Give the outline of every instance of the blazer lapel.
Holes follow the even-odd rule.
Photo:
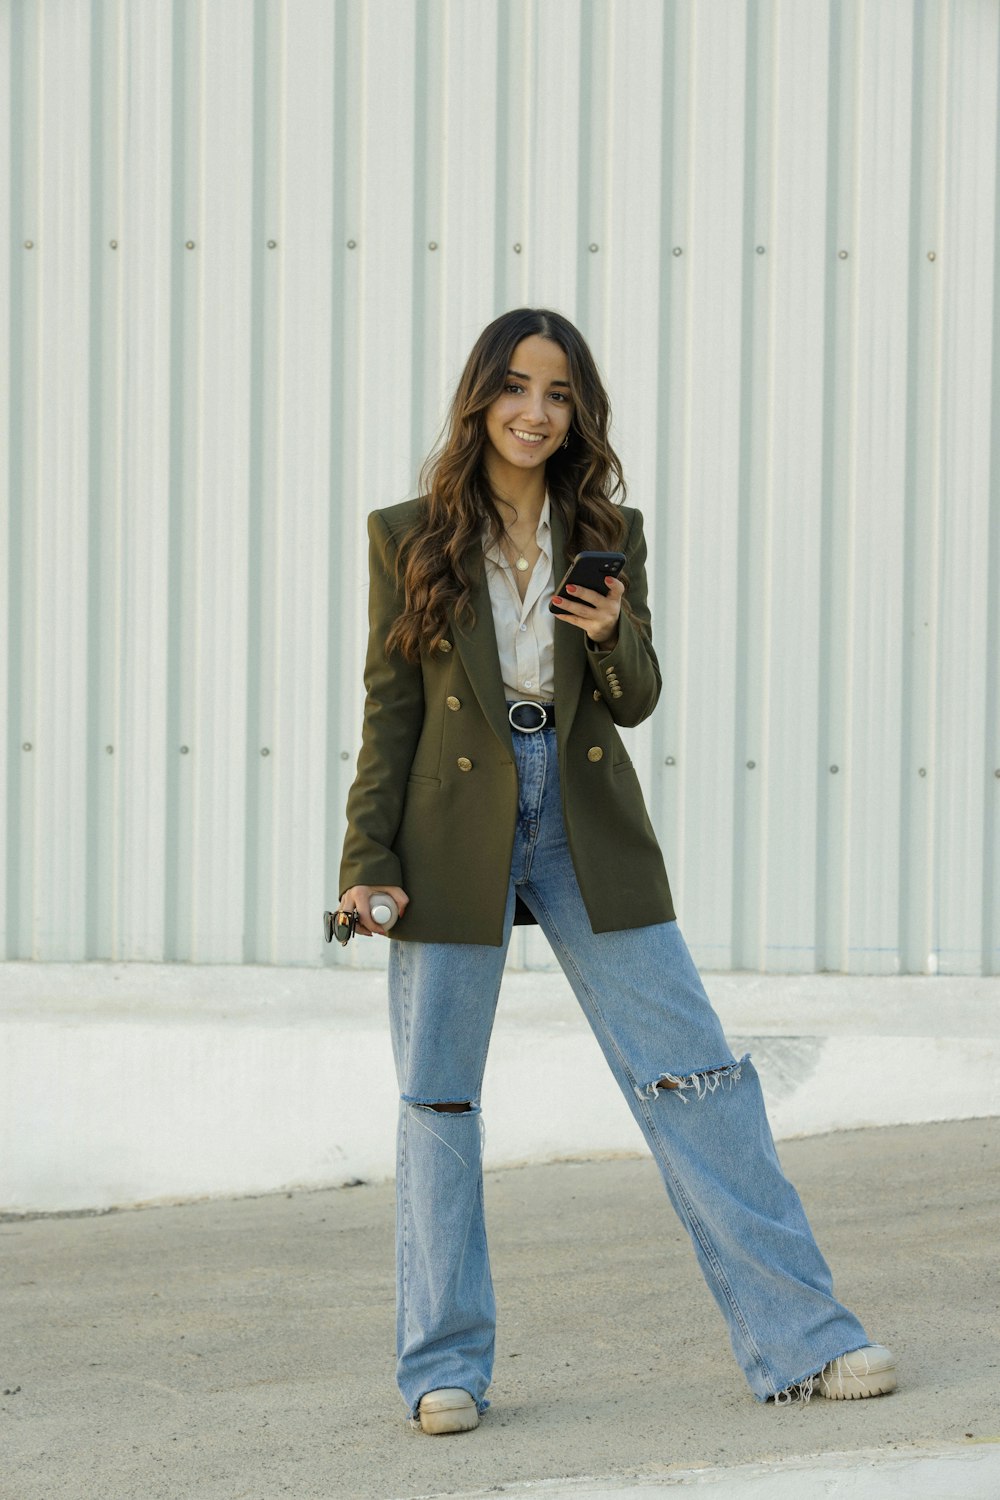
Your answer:
[[[586,662],[585,656],[586,646],[584,632],[578,628],[567,624],[556,617],[554,621],[554,668],[557,740],[560,745],[565,745],[578,706]],[[554,584],[558,585],[568,568],[571,560],[568,554],[566,529],[558,507],[554,503],[550,505],[550,525],[552,529]]]
[[[470,601],[475,615],[475,624],[463,627],[452,617],[452,633],[465,669],[484,714],[503,745],[513,754],[512,733],[508,718],[486,571],[481,546],[477,545],[466,554],[465,562],[473,582]]]

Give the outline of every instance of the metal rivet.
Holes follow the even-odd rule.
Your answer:
[[[352,250],[356,248],[356,241],[353,239],[349,239],[346,243],[348,249]]]
[[[118,242],[116,239],[112,239],[109,243],[112,250],[116,250],[118,247]]]
[[[276,248],[277,244],[276,240],[271,239],[267,241],[267,246],[270,250]]]
[[[261,757],[269,757],[270,752],[268,747],[263,747],[260,752]]]
[[[753,770],[756,766],[756,762],[750,759],[747,763],[747,768]]]
[[[29,250],[34,249],[34,242],[30,240],[26,240],[24,243],[24,247]]]
[[[347,751],[340,752],[340,760],[345,761],[349,759],[349,755]]]
[[[522,250],[522,246],[520,242],[515,242],[513,246],[514,253],[520,254]]]
[[[111,755],[114,753],[114,747],[111,745],[106,745],[105,750],[106,754]]]
[[[186,745],[182,745],[180,748],[180,754],[185,755],[189,754],[189,747]]]
[[[672,755],[665,758],[665,764],[668,766],[672,766],[676,764],[675,759]]]
[[[936,253],[932,251],[927,254],[928,260],[932,262],[936,260]]]
[[[674,246],[672,252],[675,257],[681,256],[683,252],[682,247],[678,246]]]
[[[839,771],[839,766],[835,764],[832,764],[829,769],[831,774],[837,774]]]
[[[438,243],[435,241],[430,241],[427,248],[431,251],[436,251],[438,247]]]
[[[32,751],[32,746],[31,742],[24,742],[22,746],[23,751],[28,752]]]
[[[843,260],[848,258],[848,250],[843,249],[838,252],[839,258]]]
[[[756,252],[759,256],[765,254],[765,246],[759,244],[756,248]]]
[[[195,243],[192,239],[186,242],[186,247],[189,251],[195,249]]]
[[[598,243],[591,242],[588,247],[590,253],[597,253],[599,249]]]
[[[921,777],[926,777],[927,773],[926,768],[920,767],[917,774]]]

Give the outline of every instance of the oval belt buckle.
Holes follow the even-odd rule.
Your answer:
[[[548,720],[548,716],[544,706],[531,700],[519,700],[510,705],[508,712],[508,717],[512,727],[523,733],[534,733],[544,728]],[[523,706],[527,706],[538,710],[541,716],[540,722],[533,726],[522,726],[515,721],[514,716],[515,710]]]

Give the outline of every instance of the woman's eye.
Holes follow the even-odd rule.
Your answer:
[[[571,398],[567,393],[559,392],[552,392],[551,395],[557,402],[564,403],[568,402]]]
[[[511,394],[522,394],[524,387],[516,383],[512,382],[505,385],[505,392]]]

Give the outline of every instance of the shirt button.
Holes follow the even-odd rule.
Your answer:
[[[519,631],[523,633],[527,631],[527,625],[523,622],[519,627]]]
[[[446,699],[446,705],[449,710],[458,711],[461,706],[460,700],[455,696],[450,695]]]
[[[526,689],[532,687],[532,680],[528,679],[529,680],[525,680],[523,685]]]
[[[472,768],[472,761],[468,758],[464,756],[458,758],[457,763],[458,768],[464,772],[469,772]]]
[[[587,751],[588,760],[592,762],[599,762],[603,757],[603,749],[598,746],[593,746]]]

